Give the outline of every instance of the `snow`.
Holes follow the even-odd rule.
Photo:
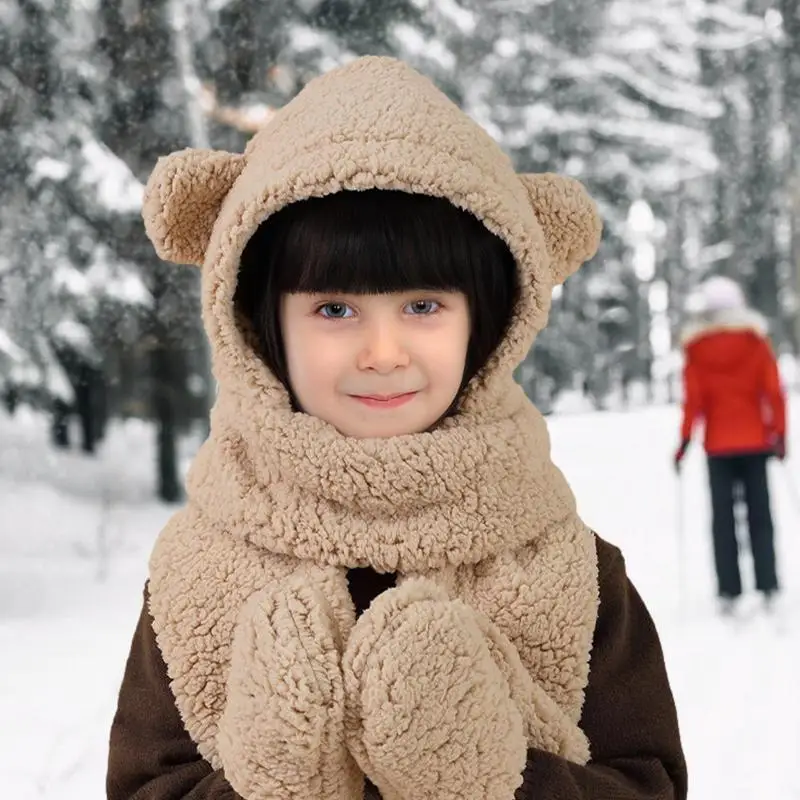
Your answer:
[[[439,15],[448,20],[461,34],[469,36],[474,33],[478,23],[478,19],[477,14],[467,9],[462,8],[455,0],[438,0],[435,4],[435,8]]]
[[[313,69],[315,74],[321,74],[356,59],[356,54],[343,47],[341,42],[331,33],[315,29],[306,25],[294,23],[290,23],[286,30],[286,52],[292,54],[289,60],[299,57],[311,57],[314,65]]]
[[[153,434],[148,427],[136,422],[114,424],[96,460],[71,452],[54,452],[47,444],[47,420],[23,410],[11,419],[0,410],[0,648],[4,673],[0,683],[0,719],[13,721],[0,729],[0,767],[6,796],[19,800],[98,800],[102,799],[108,731],[132,632],[138,615],[150,546],[173,510],[152,501]],[[749,617],[738,623],[723,621],[715,615],[704,464],[699,446],[691,450],[680,482],[671,470],[671,453],[677,437],[678,411],[673,407],[651,407],[627,413],[586,413],[574,396],[562,403],[562,414],[549,418],[554,457],[574,488],[580,513],[601,535],[622,548],[631,576],[657,623],[678,708],[691,776],[690,800],[790,799],[800,797],[800,780],[791,766],[800,750],[800,692],[796,675],[800,649],[800,541],[796,534],[800,517],[800,474],[795,462],[770,465],[781,571],[786,584],[784,629],[752,607]],[[800,436],[793,436],[794,452],[800,452]],[[192,445],[183,445],[184,459],[191,455]],[[793,398],[793,412],[800,412],[800,399]]]
[[[509,38],[500,38],[495,42],[494,51],[500,58],[513,58],[518,55],[520,48],[518,42],[515,41]]]
[[[601,74],[611,78],[615,78],[625,83],[650,101],[669,109],[686,112],[702,119],[712,119],[722,114],[724,106],[709,92],[703,92],[689,82],[682,83],[674,78],[662,79],[661,83],[620,58],[600,53],[584,62],[572,62],[581,65],[587,77],[592,77],[596,74]],[[630,57],[624,52],[623,56]],[[668,79],[671,85],[667,84]]]
[[[69,346],[74,351],[83,354],[93,354],[95,349],[91,333],[85,325],[73,319],[65,318],[55,325],[52,332],[53,339],[61,345]]]
[[[319,49],[323,51],[328,51],[335,50],[330,36],[304,25],[291,25],[287,31],[292,49],[301,52],[314,49]]]
[[[35,164],[32,173],[32,178],[36,179],[45,178],[58,182],[62,181],[70,174],[70,166],[66,162],[47,157],[41,157]]]
[[[9,360],[18,363],[22,363],[26,357],[25,351],[16,344],[11,338],[6,331],[0,328],[0,354]]]
[[[756,36],[764,32],[766,25],[766,18],[742,12],[725,4],[709,3],[698,4],[698,9],[702,17],[713,20],[729,27],[734,31],[739,31]]]
[[[12,24],[17,22],[21,16],[21,12],[16,4],[6,3],[0,3],[0,23],[5,30],[11,30]]]
[[[95,248],[91,265],[85,274],[88,284],[96,293],[101,294],[110,299],[127,305],[149,307],[152,302],[152,297],[143,280],[135,263],[122,261],[112,253],[110,249],[104,246]]]
[[[107,209],[122,213],[138,213],[141,208],[144,192],[144,186],[133,174],[127,165],[103,144],[93,139],[89,139],[83,144],[82,151],[85,162],[81,180],[95,189],[99,202]]]
[[[85,275],[77,269],[71,264],[63,263],[57,266],[53,272],[53,287],[56,289],[63,288],[69,293],[76,296],[84,295],[88,292],[89,288],[88,282]]]
[[[146,287],[134,263],[122,261],[107,247],[101,244],[94,248],[90,265],[84,272],[69,263],[60,263],[53,272],[53,285],[55,289],[63,289],[74,297],[90,297],[103,296],[127,305],[148,307],[152,302],[152,295]]]
[[[390,32],[392,37],[403,52],[404,57],[415,59],[426,58],[436,63],[445,70],[453,70],[456,65],[456,59],[453,53],[436,37],[426,37],[414,26],[404,23],[398,23],[393,26]]]

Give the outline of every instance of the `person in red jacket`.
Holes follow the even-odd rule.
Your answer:
[[[702,284],[699,295],[701,310],[699,316],[684,332],[682,343],[685,357],[683,411],[680,446],[675,455],[675,465],[678,470],[687,451],[695,424],[703,419],[711,498],[713,544],[719,596],[723,613],[732,613],[742,590],[734,509],[737,499],[743,499],[747,508],[747,521],[757,589],[770,607],[779,587],[774,546],[774,535],[767,477],[767,460],[772,454],[783,460],[786,455],[786,410],[776,359],[767,336],[766,322],[758,313],[748,308],[740,285],[727,278],[718,275]]]

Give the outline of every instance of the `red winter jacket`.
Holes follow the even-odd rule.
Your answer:
[[[696,327],[685,334],[683,342],[685,356],[683,418],[681,433],[684,441],[690,439],[693,426],[700,417],[705,424],[705,450],[711,455],[719,455],[771,451],[777,439],[785,437],[786,427],[785,403],[776,361],[766,334],[763,320],[752,311],[741,310],[718,317],[712,322]]]

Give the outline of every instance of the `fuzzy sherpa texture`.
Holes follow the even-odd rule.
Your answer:
[[[190,148],[181,152],[160,158],[144,198],[142,213],[148,235],[162,258],[173,262],[191,264],[202,263],[207,245],[220,205],[246,163],[242,155]]]
[[[509,680],[493,657],[489,642],[474,610],[460,601],[451,601],[445,591],[433,583],[419,578],[382,594],[356,624],[344,657],[349,747],[355,758],[377,786],[384,800],[400,800],[407,797],[458,798],[467,796],[508,799],[522,782],[527,750],[521,710],[512,694]]]
[[[278,581],[251,596],[243,610],[232,644],[229,683],[245,690],[231,693],[219,724],[218,749],[229,780],[243,797],[359,797],[365,785],[362,775],[345,746],[343,675],[339,666],[343,648],[342,635],[323,595],[324,581],[317,585],[304,576],[296,576],[284,583]]]
[[[392,794],[411,752],[391,709],[414,721],[419,737],[413,744],[435,770],[440,737],[430,724],[431,701],[413,687],[424,684],[441,693],[450,754],[458,754],[458,775],[443,769],[403,797],[440,797],[511,799],[528,744],[584,763],[589,745],[579,726],[598,600],[594,536],[576,513],[573,495],[551,459],[547,426],[511,376],[546,320],[552,288],[596,251],[601,227],[593,203],[578,182],[552,175],[518,176],[498,145],[427,80],[400,61],[371,57],[358,60],[313,81],[250,141],[243,156],[187,150],[161,160],[147,186],[145,225],[159,253],[178,262],[203,263],[203,311],[219,386],[210,433],[189,473],[187,505],[172,518],[158,540],[150,562],[150,610],[179,711],[201,754],[246,798],[354,798],[363,771]],[[522,291],[508,334],[496,354],[467,389],[460,412],[431,432],[380,440],[347,439],[321,420],[291,410],[288,394],[261,362],[234,313],[233,299],[241,251],[262,220],[287,204],[334,191],[387,187],[443,197],[474,214],[507,242],[517,260]],[[398,573],[398,585],[357,623],[345,570],[361,566]],[[415,677],[395,706],[372,700],[386,688],[380,676],[405,658]]]

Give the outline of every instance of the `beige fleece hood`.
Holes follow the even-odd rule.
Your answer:
[[[148,183],[143,212],[147,232],[162,259],[203,266],[203,305],[218,381],[235,386],[255,380],[270,401],[285,405],[286,395],[243,339],[233,315],[233,299],[240,256],[248,240],[265,218],[291,202],[344,190],[386,188],[443,197],[474,214],[507,242],[519,264],[523,295],[507,339],[484,373],[490,388],[498,392],[531,347],[535,335],[546,323],[552,290],[597,251],[601,227],[594,204],[578,181],[551,174],[517,174],[507,156],[479,125],[466,116],[427,79],[403,63],[388,58],[366,57],[314,80],[249,141],[244,154],[188,149],[160,159]]]

